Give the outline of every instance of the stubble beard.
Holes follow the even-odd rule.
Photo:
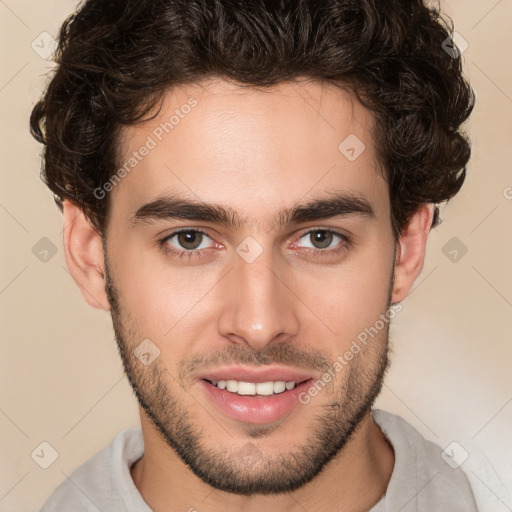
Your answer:
[[[371,408],[381,389],[388,366],[389,324],[340,372],[341,378],[333,379],[328,386],[318,393],[316,402],[328,394],[330,398],[319,405],[314,402],[299,407],[314,407],[320,411],[313,416],[303,443],[286,452],[269,455],[264,453],[264,443],[261,450],[249,439],[264,439],[281,425],[258,425],[244,424],[244,432],[248,438],[246,443],[236,449],[230,448],[236,443],[230,443],[219,450],[206,445],[202,429],[185,404],[186,392],[180,381],[167,370],[158,358],[148,366],[144,366],[133,354],[134,349],[142,339],[131,325],[130,316],[124,311],[120,295],[112,280],[106,257],[106,290],[110,304],[116,340],[126,375],[141,407],[153,423],[165,443],[172,448],[197,477],[213,488],[240,495],[272,495],[293,491],[314,479],[325,466],[341,452]],[[288,344],[270,347],[262,357],[245,354],[251,359],[279,364],[293,359],[288,352]]]

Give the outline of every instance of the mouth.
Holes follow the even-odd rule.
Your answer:
[[[300,403],[299,396],[309,388],[313,381],[313,376],[300,372],[284,368],[268,368],[256,370],[237,368],[220,370],[200,377],[197,381],[207,400],[224,416],[244,423],[261,424],[274,422],[282,419],[293,411]]]
[[[243,396],[268,396],[285,392],[293,389],[310,379],[306,379],[300,382],[279,380],[275,381],[257,382],[238,381],[233,379],[227,380],[212,380],[204,379],[205,381],[222,390]]]

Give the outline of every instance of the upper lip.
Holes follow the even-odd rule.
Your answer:
[[[313,378],[313,375],[307,373],[301,370],[280,366],[254,367],[232,366],[218,368],[199,375],[199,379],[203,379],[211,381],[228,380],[234,380],[246,382],[257,383],[272,381],[283,381],[287,382],[291,381],[298,382],[302,382]]]

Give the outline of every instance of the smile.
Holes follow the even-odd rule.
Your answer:
[[[221,380],[217,381],[210,381],[212,384],[220,389],[224,389],[231,393],[235,393],[239,395],[260,395],[267,396],[284,392],[286,390],[290,390],[294,389],[296,385],[296,381],[279,381],[257,382],[258,383],[233,380]]]

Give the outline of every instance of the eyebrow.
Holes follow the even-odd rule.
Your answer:
[[[132,218],[132,225],[159,220],[174,219],[216,223],[233,229],[242,227],[248,223],[247,218],[240,216],[237,211],[229,207],[188,199],[171,194],[156,199],[138,208]],[[279,227],[290,224],[296,224],[338,217],[353,216],[375,218],[375,212],[370,202],[362,195],[352,192],[330,192],[329,197],[314,199],[306,203],[297,205],[291,208],[278,210],[272,222]]]

